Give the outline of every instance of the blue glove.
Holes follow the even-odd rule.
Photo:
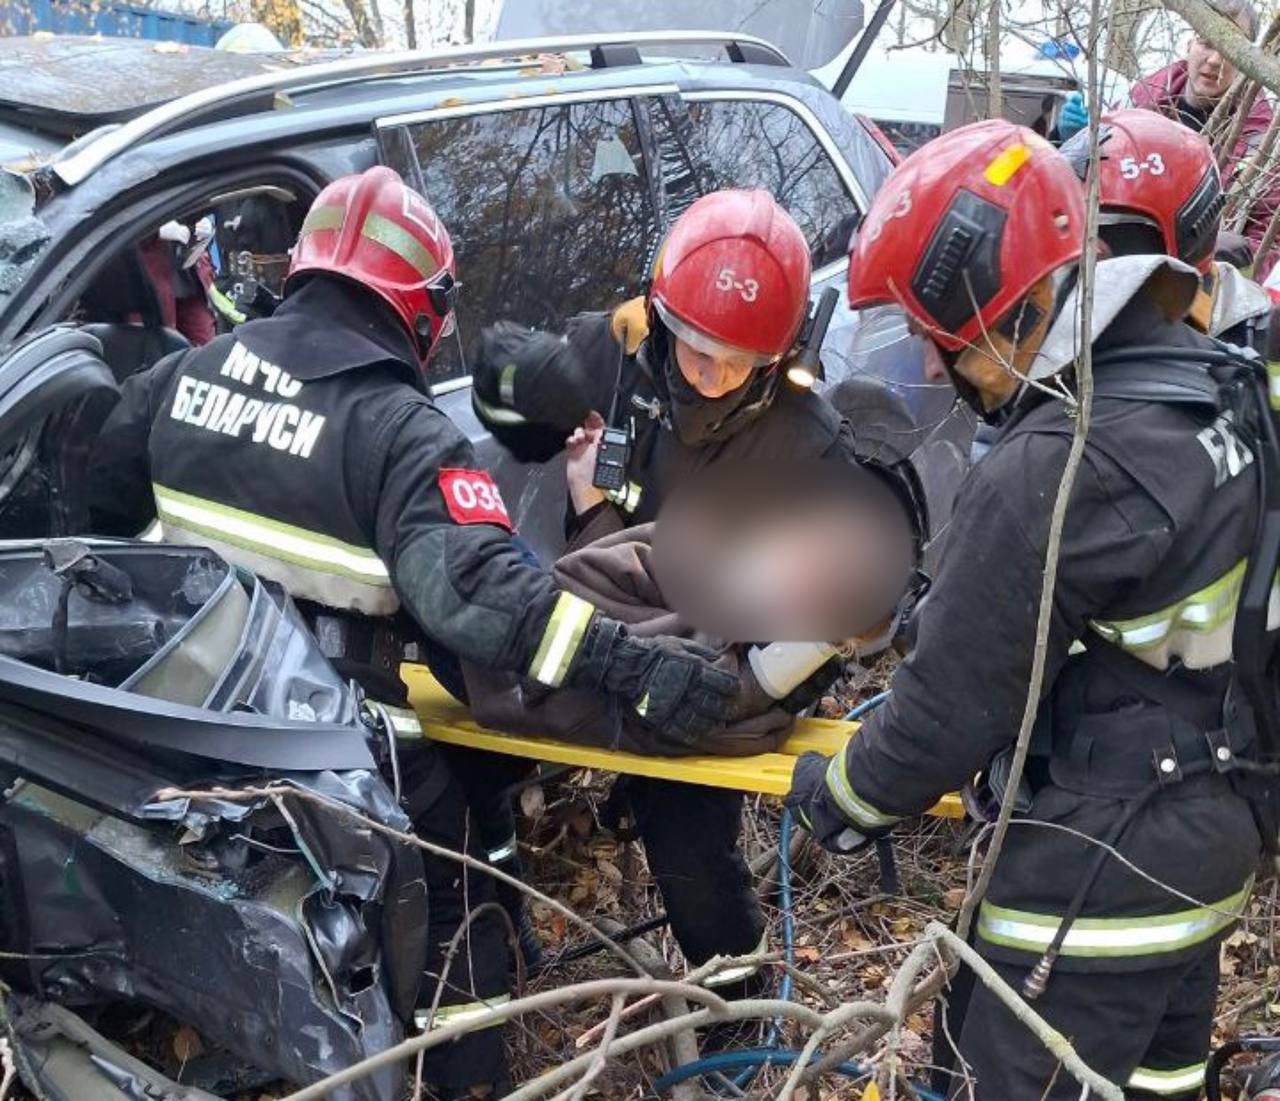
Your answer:
[[[1080,92],[1076,91],[1069,94],[1065,99],[1059,112],[1057,123],[1057,129],[1060,139],[1065,141],[1087,126],[1089,121],[1088,111]]]
[[[798,759],[793,772],[790,790],[783,804],[791,810],[796,819],[824,849],[839,855],[850,855],[869,844],[871,839],[854,830],[830,803],[826,795],[825,775],[830,758],[816,752],[807,752]]]

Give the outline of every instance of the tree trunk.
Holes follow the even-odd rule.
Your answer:
[[[416,20],[414,0],[403,0],[403,14],[405,29],[406,45],[409,50],[417,49],[417,39]]]
[[[977,0],[953,0],[944,8],[949,14],[946,24],[941,29],[942,40],[947,47],[963,59],[968,58],[973,47],[974,29],[977,17]]]
[[[376,13],[376,9],[371,0],[367,7],[365,0],[342,0],[350,18],[355,35],[359,43],[368,48],[376,48],[381,46],[383,40],[378,26],[375,22],[372,13]],[[380,24],[380,17],[376,23]]]
[[[465,0],[464,13],[464,23],[463,40],[464,44],[470,44],[474,42],[475,36],[476,0]]]

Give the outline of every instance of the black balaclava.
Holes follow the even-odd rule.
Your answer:
[[[741,386],[717,398],[707,398],[689,384],[680,370],[669,332],[656,317],[651,320],[650,335],[642,351],[659,394],[665,400],[672,430],[687,447],[701,447],[727,440],[761,415],[773,401],[779,385],[780,371],[777,366],[756,369]]]

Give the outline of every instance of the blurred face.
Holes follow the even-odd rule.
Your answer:
[[[758,357],[753,354],[726,349],[714,354],[698,350],[679,337],[675,337],[675,354],[678,367],[686,382],[703,396],[709,399],[719,398],[737,389],[746,383],[755,367]]]
[[[1201,109],[1209,109],[1226,93],[1238,71],[1224,58],[1212,44],[1193,34],[1188,46],[1187,56],[1188,66],[1188,81],[1183,95],[1189,106]],[[1248,35],[1249,29],[1246,21],[1243,17],[1236,22],[1242,33]]]

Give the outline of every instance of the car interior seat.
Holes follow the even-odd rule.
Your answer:
[[[81,296],[80,307],[84,331],[94,336],[102,345],[104,359],[117,382],[122,382],[131,375],[149,367],[168,354],[190,348],[190,342],[180,333],[163,325],[155,292],[148,279],[136,249],[130,248],[112,260]]]

